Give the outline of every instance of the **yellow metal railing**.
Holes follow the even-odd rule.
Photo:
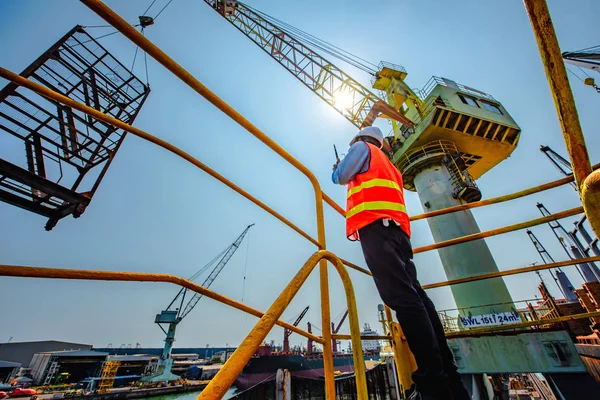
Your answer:
[[[437,311],[446,333],[455,332],[467,333],[473,329],[473,327],[463,326],[460,321],[460,317],[469,317],[471,309],[476,309],[478,314],[488,314],[492,315],[497,313],[497,310],[505,310],[511,308],[518,316],[520,320],[515,323],[530,321],[535,321],[560,317],[554,303],[536,299],[514,301],[510,303],[502,303],[482,305]],[[511,329],[514,323],[504,323],[505,329]]]
[[[41,95],[71,107],[153,143],[186,160],[260,207],[318,247],[318,251],[312,255],[268,310],[264,313],[181,278],[165,274],[156,274],[77,270],[0,265],[1,276],[123,281],[171,282],[260,318],[258,322],[206,389],[199,395],[199,399],[212,399],[222,397],[274,325],[282,326],[323,345],[326,398],[335,399],[335,391],[331,338],[352,340],[358,400],[368,399],[355,296],[350,278],[344,265],[368,274],[368,271],[338,257],[327,251],[323,215],[323,201],[344,216],[344,210],[322,191],[318,181],[312,172],[169,57],[99,0],[80,0],[86,5],[192,88],[304,174],[312,184],[315,195],[317,234],[317,240],[264,203],[187,153],[158,138],[4,69],[0,67],[0,76]],[[561,58],[559,49],[544,0],[524,0],[532,21],[557,108],[574,171],[574,176],[581,193],[583,206],[545,217],[415,249],[415,253],[423,252],[513,231],[581,213],[584,209],[596,236],[600,233],[600,172],[592,170]],[[327,261],[331,262],[340,276],[344,287],[349,313],[350,335],[333,334],[325,328],[322,339],[278,319],[314,268],[319,262],[322,326],[330,327],[330,318]],[[399,377],[404,388],[411,386],[410,373],[416,368],[398,324],[392,322],[391,312],[387,308],[386,312],[391,335]],[[431,212],[411,217],[413,221],[467,209],[503,202],[569,183],[574,178],[564,178],[557,181],[508,195]],[[431,288],[569,265],[584,261],[600,261],[600,257],[589,257],[583,260],[575,260],[503,271],[447,281],[425,286]],[[475,335],[503,330],[539,326],[590,317],[600,317],[600,311],[580,314],[470,330],[468,334]],[[451,332],[447,336],[465,335],[465,332]]]

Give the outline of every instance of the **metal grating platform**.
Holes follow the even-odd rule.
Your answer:
[[[0,92],[0,200],[47,217],[46,230],[52,229],[61,218],[71,215],[77,218],[85,211],[121,144],[125,136],[125,132],[71,108],[39,96],[10,82]],[[129,124],[133,122],[150,91],[149,87],[135,76],[80,26],[76,26],[20,74],[25,77]]]

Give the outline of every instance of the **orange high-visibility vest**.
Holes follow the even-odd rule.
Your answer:
[[[365,142],[369,146],[370,156],[370,163],[369,168],[366,172],[359,174],[348,184],[346,218],[346,233],[349,240],[358,240],[358,230],[377,220],[389,218],[397,222],[404,231],[410,236],[410,221],[406,210],[403,191],[403,182],[401,174],[380,149],[373,145]]]

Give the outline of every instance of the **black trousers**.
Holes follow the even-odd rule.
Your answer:
[[[444,330],[434,305],[418,281],[416,269],[412,260],[413,254],[410,239],[406,233],[392,221],[386,228],[382,220],[378,220],[359,230],[360,241],[366,262],[372,274],[379,293],[383,301],[395,312],[411,351],[415,357],[418,369],[412,376],[418,391],[424,395],[430,395],[440,399],[466,400],[471,398],[463,385],[454,360],[453,355],[446,342]]]

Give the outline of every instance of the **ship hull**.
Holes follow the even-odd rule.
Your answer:
[[[299,354],[293,355],[273,355],[256,357],[251,359],[237,379],[235,385],[240,390],[245,390],[263,382],[275,379],[276,374],[278,369],[287,369],[293,377],[315,379],[320,379],[324,377],[323,358],[308,358]],[[351,355],[334,356],[334,371],[341,373],[354,373],[354,368],[353,359]]]

